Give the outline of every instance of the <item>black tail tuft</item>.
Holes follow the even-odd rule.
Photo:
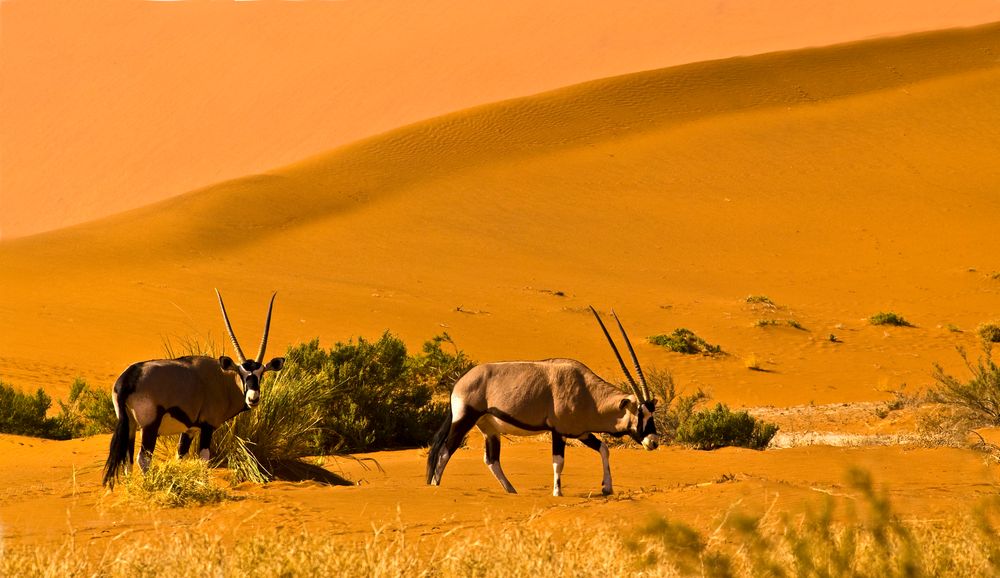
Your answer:
[[[452,411],[449,404],[443,423],[433,437],[428,454],[426,483],[430,486],[438,461],[439,455],[447,440],[449,435],[452,423]]]
[[[130,467],[129,460],[130,453],[129,443],[134,443],[130,436],[130,428],[129,417],[125,404],[128,397],[135,389],[135,383],[141,370],[140,364],[133,364],[117,380],[114,387],[114,391],[119,411],[118,421],[110,443],[109,454],[104,469],[103,484],[112,490],[123,466]]]

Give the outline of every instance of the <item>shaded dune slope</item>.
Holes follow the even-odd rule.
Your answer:
[[[6,295],[0,309],[7,330],[0,337],[0,361],[9,375],[59,390],[77,373],[105,380],[129,361],[157,354],[162,335],[201,333],[218,325],[210,287],[228,288],[239,325],[255,331],[262,293],[274,287],[282,292],[282,319],[271,334],[276,347],[318,335],[327,340],[393,328],[413,343],[445,328],[479,359],[569,355],[607,370],[612,365],[583,308],[589,302],[617,304],[627,312],[636,338],[688,324],[735,355],[718,361],[684,358],[640,346],[648,362],[670,366],[684,383],[712,388],[719,397],[742,403],[777,403],[871,398],[876,388],[926,376],[931,361],[948,359],[954,343],[969,336],[935,329],[948,322],[967,328],[994,310],[999,290],[968,268],[1000,267],[989,244],[997,215],[995,145],[1000,139],[1000,25],[711,62],[600,80],[540,95],[480,107],[402,128],[266,174],[226,182],[109,219],[0,245],[0,268]],[[917,318],[918,331],[891,336],[857,321],[873,308],[894,306]],[[764,331],[751,325],[761,314],[797,318],[811,331]],[[766,292],[791,309],[760,313],[738,303],[749,292]],[[751,351],[771,361],[772,374],[748,374],[739,357]],[[831,332],[849,333],[850,347],[836,348],[823,338]]]

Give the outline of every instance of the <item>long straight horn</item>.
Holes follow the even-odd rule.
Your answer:
[[[644,400],[649,400],[651,397],[648,385],[635,352],[628,336],[620,320],[613,309],[611,313],[616,321],[632,358],[634,366],[642,388]]]
[[[590,306],[592,312],[597,320],[611,347],[633,391],[640,403],[643,403],[645,400],[642,394],[622,358],[616,346],[600,316],[594,307]]]
[[[257,363],[263,363],[268,337],[274,300],[276,296],[276,292],[274,292],[271,299],[263,333],[262,339],[257,357],[256,358]]]
[[[221,294],[216,287],[215,291],[217,294],[219,302],[224,319],[227,330],[240,364],[244,363],[246,359],[240,347],[237,339],[234,333],[229,319],[226,310]]]

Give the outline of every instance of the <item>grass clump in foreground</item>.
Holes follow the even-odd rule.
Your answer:
[[[136,468],[125,477],[123,485],[127,501],[132,503],[139,502],[161,507],[185,507],[217,503],[231,498],[227,491],[219,487],[213,482],[209,465],[206,461],[199,459],[174,459],[170,460],[154,460],[147,471],[143,473]]]
[[[167,578],[195,576],[238,577],[356,576],[515,577],[556,576],[601,577],[611,576],[806,577],[943,577],[994,576],[1000,574],[1000,542],[996,524],[998,504],[995,500],[976,513],[931,523],[905,523],[894,514],[886,492],[877,490],[866,473],[855,471],[849,478],[850,501],[828,498],[802,515],[730,515],[708,535],[677,521],[655,516],[636,528],[589,522],[554,533],[539,523],[492,524],[471,534],[435,533],[416,539],[404,526],[379,528],[366,538],[355,540],[300,530],[265,530],[246,541],[208,532],[158,530],[132,533],[112,541],[67,540],[61,547],[33,545],[9,547],[0,560],[0,575],[80,578],[98,575],[116,577],[156,575]]]
[[[676,441],[697,449],[710,450],[728,446],[734,446],[760,450],[765,449],[778,430],[778,426],[755,418],[744,411],[734,412],[721,402],[713,408],[694,413],[677,428]]]
[[[880,312],[873,315],[869,318],[869,322],[873,325],[886,325],[908,327],[913,327],[912,324],[901,316],[893,312]]]
[[[671,334],[660,334],[649,337],[648,340],[651,344],[661,346],[672,351],[685,354],[693,354],[716,355],[722,354],[723,352],[720,346],[710,344],[698,336],[693,332],[685,328],[679,328],[674,330]]]

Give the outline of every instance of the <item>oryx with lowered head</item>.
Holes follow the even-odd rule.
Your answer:
[[[265,372],[281,370],[285,358],[274,358],[263,364],[276,292],[272,296],[258,353],[255,359],[246,359],[231,326],[221,294],[216,290],[220,307],[238,362],[228,357],[186,356],[175,359],[161,359],[134,363],[121,374],[113,387],[113,402],[118,421],[111,440],[109,454],[105,465],[103,483],[112,488],[121,468],[130,468],[133,461],[136,431],[141,429],[141,447],[138,462],[143,472],[148,469],[158,435],[180,434],[178,456],[187,454],[191,444],[193,430],[199,430],[200,458],[209,459],[211,438],[215,430],[229,419],[256,406],[260,400],[260,383]]]
[[[656,405],[629,339],[618,317],[612,312],[631,355],[641,386],[633,378],[598,313],[591,307],[632,389],[632,396],[601,378],[580,362],[570,359],[490,363],[476,366],[457,381],[452,391],[450,413],[433,439],[427,462],[427,484],[439,485],[446,465],[473,426],[477,426],[485,437],[485,464],[508,493],[517,493],[500,466],[500,434],[533,435],[546,431],[551,433],[554,477],[553,496],[561,496],[561,474],[563,467],[566,438],[579,439],[588,447],[600,453],[603,463],[602,493],[607,495],[612,493],[608,446],[594,434],[602,433],[617,437],[628,435],[648,450],[655,450],[659,443],[653,414]]]

